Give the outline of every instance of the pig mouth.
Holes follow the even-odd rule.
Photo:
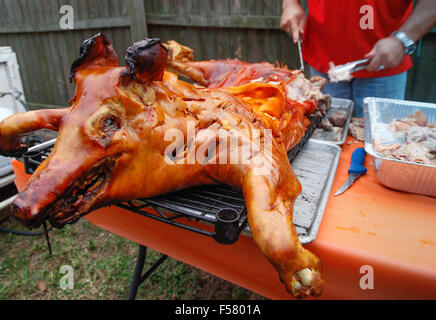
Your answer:
[[[75,180],[71,186],[47,209],[47,215],[51,225],[57,228],[61,228],[66,224],[70,224],[76,222],[79,218],[93,210],[105,204],[104,194],[110,181],[116,162],[116,158],[107,158],[94,165],[79,178]]]
[[[47,219],[53,227],[60,228],[67,224],[71,224],[75,222],[81,217],[94,210],[107,204],[104,194],[110,182],[113,171],[118,157],[109,157],[100,161],[83,173],[80,177],[75,179],[69,187],[52,203],[47,206],[36,216],[32,218],[26,218],[23,211],[15,207],[15,215],[19,221],[30,228],[37,228]]]

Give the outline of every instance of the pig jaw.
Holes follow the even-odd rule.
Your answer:
[[[72,223],[91,211],[103,206],[109,202],[104,198],[105,191],[110,183],[112,174],[118,157],[111,156],[104,159],[95,164],[78,177],[66,182],[62,181],[52,188],[42,183],[38,183],[42,180],[33,179],[29,184],[24,191],[19,194],[12,205],[12,211],[16,219],[29,228],[38,228],[44,221],[48,220],[55,228],[61,228],[66,224]],[[56,189],[65,190],[56,197]],[[62,184],[69,184],[66,188],[61,187]]]

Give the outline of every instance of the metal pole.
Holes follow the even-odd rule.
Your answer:
[[[141,283],[140,280],[145,261],[147,248],[143,245],[139,245],[139,252],[134,274],[131,285],[128,298],[130,300],[135,300],[139,284]]]
[[[0,203],[0,210],[2,210],[10,206],[16,197],[18,195],[15,195],[1,202]]]

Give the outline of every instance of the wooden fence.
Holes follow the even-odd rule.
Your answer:
[[[281,9],[281,0],[0,0],[0,46],[11,46],[17,55],[26,98],[31,104],[31,108],[41,108],[54,106],[66,106],[74,93],[74,86],[68,82],[68,75],[71,63],[78,55],[79,47],[83,40],[98,32],[104,32],[113,44],[119,55],[121,65],[127,47],[135,40],[141,39],[147,36],[160,38],[164,41],[174,39],[193,48],[197,59],[205,59],[235,57],[252,62],[259,61],[282,62],[293,68],[298,66],[297,48],[285,33],[279,29]],[[414,57],[415,67],[409,74],[407,98],[424,101],[436,101],[436,91],[434,77],[436,69],[436,34],[428,34],[421,45],[420,57]],[[71,5],[74,10],[74,30],[61,30],[59,24],[61,16],[59,10],[62,5]]]

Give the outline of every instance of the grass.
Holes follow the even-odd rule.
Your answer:
[[[126,299],[136,262],[138,246],[134,243],[97,227],[82,219],[75,224],[66,226],[60,230],[50,231],[50,240],[53,252],[50,257],[44,236],[26,237],[0,233],[0,300],[11,299]],[[139,288],[136,299],[266,299],[245,289],[180,262],[169,257]],[[61,290],[60,281],[64,275],[60,271],[62,265],[70,265],[74,271],[74,289]],[[160,253],[148,249],[145,270],[160,257]],[[11,218],[1,226],[24,230],[12,217]]]

